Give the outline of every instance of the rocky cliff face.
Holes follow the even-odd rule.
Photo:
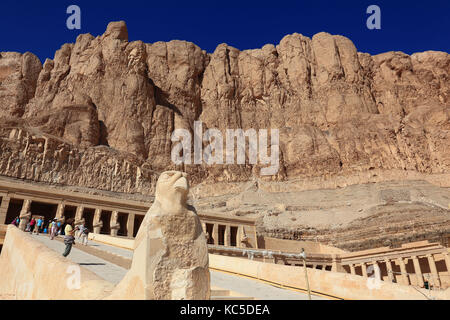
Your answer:
[[[373,170],[405,170],[429,174],[448,173],[450,162],[450,57],[448,53],[431,51],[409,55],[399,52],[390,52],[374,56],[358,52],[352,42],[344,37],[321,33],[310,38],[297,34],[288,35],[276,46],[269,44],[260,49],[240,51],[225,44],[219,45],[213,53],[207,53],[194,44],[178,40],[148,44],[139,41],[129,42],[127,29],[124,22],[112,22],[102,36],[80,35],[74,44],[64,44],[52,60],[48,59],[43,64],[32,54],[0,53],[0,122],[1,130],[0,174],[32,180],[82,186],[122,192],[152,193],[156,174],[167,169],[181,169],[190,173],[193,184],[219,182],[246,181],[255,177],[277,181],[299,178],[329,177]],[[185,128],[192,131],[194,120],[202,120],[204,129],[217,128],[224,133],[226,128],[259,129],[279,128],[280,132],[280,169],[275,176],[259,177],[259,165],[187,165],[177,168],[171,161],[172,142],[170,138],[174,129]]]

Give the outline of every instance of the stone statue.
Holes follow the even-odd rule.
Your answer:
[[[206,239],[200,220],[197,215],[194,208],[186,204],[189,188],[185,173],[174,171],[166,171],[161,174],[157,182],[154,203],[146,214],[135,240],[132,266],[124,278],[117,286],[109,299],[133,299],[178,300],[191,299],[202,300],[210,298],[210,280],[208,254]]]
[[[81,221],[83,218],[84,207],[82,206],[78,206],[76,210],[75,217],[75,219],[76,223],[77,221]]]
[[[64,203],[60,203],[57,208],[57,210],[55,216],[55,217],[57,220],[61,220],[62,219],[64,215],[65,205]]]
[[[245,231],[245,228],[243,227],[241,227],[242,232],[241,234],[241,238],[240,240],[241,244],[240,246],[244,248],[250,247],[249,241],[249,237],[247,235]]]
[[[30,209],[32,200],[26,199],[25,199],[23,203],[23,205],[21,211],[19,215],[20,220],[19,225],[19,229],[23,231],[25,230],[27,225],[31,218],[31,216],[32,214]]]
[[[101,229],[103,225],[103,221],[101,219],[101,209],[96,209],[94,214],[93,225],[94,233],[100,234]]]
[[[118,223],[118,211],[113,211],[112,214],[110,222],[110,230],[111,236],[116,236],[118,235],[118,231],[120,228],[120,223]]]

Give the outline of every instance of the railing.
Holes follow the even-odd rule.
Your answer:
[[[301,259],[300,252],[299,254],[291,253],[283,253],[279,251],[266,250],[262,249],[245,248],[231,247],[216,245],[208,245],[208,249],[210,253],[214,253],[228,255],[239,255],[246,256],[253,261],[253,258],[272,258],[275,256],[280,256],[292,258],[296,258]]]
[[[291,265],[303,265],[303,259],[300,253],[293,253],[269,250],[265,249],[243,248],[212,245],[208,245],[208,249],[209,253],[214,254],[246,257],[251,260],[256,259],[262,259],[267,262],[280,263]],[[331,267],[333,260],[331,255],[321,254],[310,254],[306,253],[306,262],[308,266],[311,265],[327,266]]]

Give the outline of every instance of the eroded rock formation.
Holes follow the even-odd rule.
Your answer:
[[[263,178],[277,181],[295,178],[327,177],[376,169],[398,169],[432,174],[447,173],[450,164],[449,141],[450,57],[448,53],[431,51],[409,55],[399,52],[390,52],[374,56],[358,52],[350,39],[322,32],[310,38],[297,34],[288,35],[276,46],[269,44],[260,49],[240,51],[225,44],[220,44],[213,53],[208,53],[191,43],[178,40],[148,44],[138,41],[128,42],[128,32],[124,22],[111,22],[102,36],[80,35],[73,44],[65,44],[42,65],[33,54],[0,53],[0,71],[1,139],[0,174],[38,181],[84,186],[122,192],[152,193],[158,172],[175,168],[170,158],[172,144],[170,137],[175,128],[192,129],[194,120],[202,120],[205,128],[227,128],[280,129],[280,169],[277,175]],[[190,173],[193,182],[246,181],[259,175],[259,165],[225,165],[209,166],[204,165],[186,165],[182,169]]]
[[[8,115],[21,117],[24,113],[26,104],[34,97],[37,83],[37,80],[42,68],[42,64],[36,56],[28,52],[24,54],[13,52],[0,52],[0,97],[1,115]]]

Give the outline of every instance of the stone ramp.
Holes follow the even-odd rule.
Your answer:
[[[280,288],[269,284],[252,279],[219,271],[210,270],[211,278],[211,284],[231,291],[231,295],[236,296],[236,295],[252,297],[257,300],[308,300],[308,295],[302,292]],[[326,298],[321,296],[311,295],[312,300],[326,300]],[[228,300],[227,298],[222,300]]]
[[[307,294],[290,290],[280,288],[248,278],[217,271],[210,270],[211,278],[211,300],[250,300],[254,299],[269,300],[304,300],[308,299]],[[72,251],[67,258],[73,262],[78,264],[90,270],[102,278],[114,284],[119,283],[126,273],[128,268],[126,262],[131,265],[132,254],[131,250],[116,247],[102,243],[90,240],[87,247],[79,243],[72,247]],[[33,238],[43,243],[51,249],[61,253],[64,251],[65,246],[62,241],[62,237],[52,240],[46,235],[33,235]],[[312,295],[313,300],[326,298]]]
[[[80,243],[77,243],[72,249],[67,259],[93,272],[105,280],[114,284],[119,283],[128,270],[101,258],[83,251],[78,248],[84,246]],[[51,249],[62,254],[64,252],[65,246],[62,241],[52,240],[46,235],[32,235],[33,238],[41,242]]]

